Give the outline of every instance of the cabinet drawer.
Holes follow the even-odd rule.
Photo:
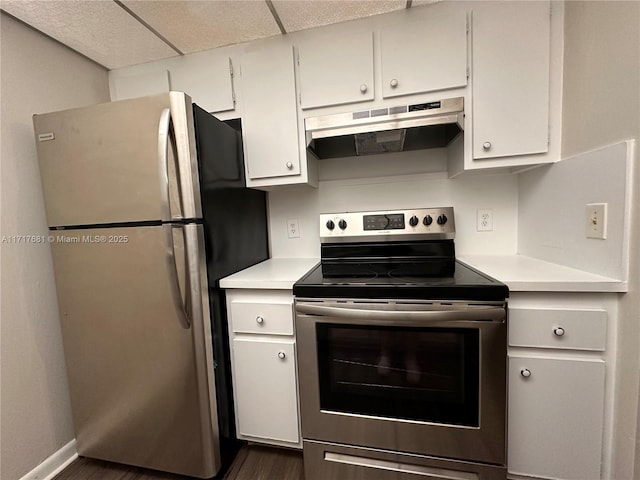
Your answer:
[[[588,310],[564,309],[509,308],[509,346],[547,348],[604,351],[606,346],[606,311],[594,309]]]
[[[239,301],[232,301],[230,315],[233,332],[238,333],[274,334],[279,335],[293,335],[293,302],[275,303],[266,303]]]

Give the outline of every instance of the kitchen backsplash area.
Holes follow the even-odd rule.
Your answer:
[[[374,157],[337,159],[319,162],[319,184],[317,189],[305,186],[293,186],[269,191],[270,240],[272,257],[319,257],[319,214],[332,212],[454,206],[456,216],[456,252],[461,255],[491,255],[520,254],[605,276],[626,281],[629,243],[628,223],[630,204],[630,187],[633,141],[614,144],[570,158],[550,166],[543,166],[520,174],[502,173],[489,173],[451,178],[443,171],[443,154],[436,149],[420,157],[414,152],[383,155],[379,162]],[[606,204],[605,239],[586,238],[588,204]],[[478,210],[491,210],[493,226],[491,231],[478,231]],[[292,219],[297,225],[297,232],[290,232],[288,224]],[[568,187],[577,181],[585,188],[575,189]],[[420,165],[413,173],[405,172]]]
[[[518,253],[550,262],[627,282],[630,251],[631,187],[633,157],[635,149],[634,139],[617,143],[571,157],[549,166],[544,166],[518,175]],[[593,210],[601,208],[603,218],[593,218]],[[595,222],[600,223],[602,234],[598,234]]]
[[[518,176],[511,174],[486,174],[449,179],[445,171],[399,175],[387,172],[385,167],[366,163],[366,159],[343,159],[352,178],[331,179],[336,165],[319,162],[319,184],[317,189],[304,186],[293,186],[269,191],[269,213],[271,252],[272,257],[319,257],[320,251],[319,232],[319,214],[331,212],[453,206],[455,210],[456,226],[456,252],[470,254],[515,254],[517,250]],[[490,209],[493,214],[493,231],[477,231],[477,217],[479,209]],[[403,164],[408,153],[387,155],[387,166]],[[288,226],[289,220],[297,220],[299,237],[291,238]],[[432,162],[426,161],[425,169],[438,164],[437,158]],[[407,161],[414,162],[412,157]]]

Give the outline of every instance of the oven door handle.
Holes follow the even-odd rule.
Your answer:
[[[399,320],[419,323],[449,321],[486,321],[503,322],[506,318],[506,312],[503,307],[493,306],[484,307],[478,306],[447,310],[413,311],[381,310],[359,309],[307,304],[296,304],[296,312],[304,314],[335,317],[356,320],[378,320],[382,321]]]

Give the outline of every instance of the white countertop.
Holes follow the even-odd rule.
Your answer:
[[[460,255],[457,259],[506,284],[512,292],[625,292],[629,289],[627,282],[520,255]],[[272,258],[224,278],[220,280],[220,287],[227,289],[292,289],[294,283],[320,262],[318,258]]]
[[[511,292],[528,291],[589,292],[626,292],[628,288],[627,282],[594,274],[525,256],[519,255],[462,255],[457,258],[464,263],[508,285]]]
[[[220,280],[220,287],[227,289],[237,288],[246,289],[292,289],[294,283],[319,263],[319,259],[315,258],[272,258],[224,278]]]

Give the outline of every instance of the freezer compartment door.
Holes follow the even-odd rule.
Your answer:
[[[203,478],[212,477],[220,468],[214,377],[206,279],[202,248],[202,226],[191,224],[67,231],[55,234],[56,239],[52,246],[63,337],[78,450],[79,455]]]
[[[162,217],[183,218],[197,218],[201,216],[191,98],[177,91],[159,95],[102,104],[93,106],[33,116],[35,135],[48,222],[49,226],[98,225],[116,223],[167,220]],[[170,211],[166,214],[166,182],[170,184]]]

